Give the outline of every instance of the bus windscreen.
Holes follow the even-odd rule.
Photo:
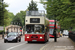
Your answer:
[[[29,34],[43,34],[44,32],[44,25],[26,25],[26,33]]]
[[[51,29],[49,30],[51,35],[53,35],[53,33],[54,29]]]

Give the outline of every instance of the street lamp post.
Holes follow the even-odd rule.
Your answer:
[[[17,31],[15,32],[18,32],[18,23],[17,21],[17,26],[16,27]]]
[[[23,17],[24,21],[23,25],[24,23],[23,28],[23,33],[24,35],[25,27],[25,14]]]
[[[53,35],[54,33],[54,42],[57,42],[57,38],[56,31],[56,18],[55,21],[54,31]]]
[[[19,24],[20,26],[20,23]]]

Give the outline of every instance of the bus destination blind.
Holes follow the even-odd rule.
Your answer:
[[[30,18],[30,23],[40,23],[40,18]]]

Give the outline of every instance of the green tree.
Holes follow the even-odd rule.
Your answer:
[[[37,4],[32,0],[30,4],[29,2],[29,5],[28,10],[31,11],[38,11]]]
[[[56,17],[57,21],[58,19],[61,26],[61,28],[68,29],[70,27],[74,27],[75,23],[74,25],[75,19],[75,1],[73,0],[47,0],[49,1],[45,4],[47,4],[47,9],[46,7],[47,12],[47,16],[50,20],[51,18],[55,19]],[[42,1],[42,3],[43,3],[43,2]]]
[[[4,18],[3,13],[4,15],[3,11],[3,7],[1,1],[0,3],[0,26],[2,26],[4,21]]]
[[[11,24],[15,16],[12,12],[8,12],[8,16],[10,20],[9,23]]]
[[[8,4],[5,3],[3,3],[3,7],[2,6],[0,7],[0,26],[4,26],[4,25],[6,26],[6,25],[9,25],[9,20],[10,20],[8,16],[8,10],[5,9],[6,7],[8,7]],[[0,5],[2,5],[2,3],[0,3]],[[2,9],[2,8],[4,8]]]
[[[25,16],[26,16],[26,11],[21,11],[15,15],[15,17],[14,17],[12,22],[15,22],[17,26],[17,23],[20,23],[20,26],[22,26],[23,27],[25,25]],[[15,24],[13,23],[13,24]],[[18,25],[19,25],[19,24]]]
[[[17,25],[22,26],[22,21],[20,17],[17,17],[15,16],[12,22],[13,25]]]
[[[4,25],[6,26],[10,25],[10,19],[8,15],[8,11],[5,9],[4,16]]]

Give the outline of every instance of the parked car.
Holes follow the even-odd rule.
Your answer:
[[[4,43],[9,42],[7,41],[12,41],[19,42],[17,41],[21,42],[21,37],[19,33],[14,32],[10,32],[10,34],[9,32],[5,38],[4,36]]]
[[[68,36],[68,32],[69,34],[68,30],[64,30],[63,32],[63,36]]]

